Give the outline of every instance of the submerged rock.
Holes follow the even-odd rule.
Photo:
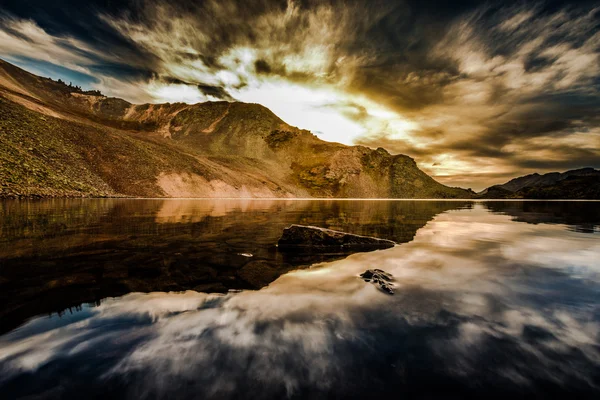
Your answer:
[[[258,289],[269,284],[282,274],[282,268],[277,263],[264,260],[256,260],[248,263],[240,270],[238,272],[238,276],[253,288]]]
[[[304,248],[308,247],[317,249],[322,248],[340,247],[347,248],[353,248],[383,249],[395,246],[395,242],[388,240],[371,237],[356,235],[328,229],[311,226],[296,225],[294,224],[284,229],[283,233],[278,242],[278,248],[283,249]]]
[[[392,283],[393,279],[392,275],[382,270],[378,269],[369,269],[359,276],[366,282],[370,282],[376,285],[378,285],[381,290],[393,296],[394,292]]]

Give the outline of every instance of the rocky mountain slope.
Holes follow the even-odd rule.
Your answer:
[[[382,148],[376,150],[361,146],[349,146],[322,141],[308,131],[288,125],[262,105],[236,102],[209,102],[190,105],[182,103],[138,105],[33,75],[0,59],[0,197],[45,196],[130,196],[153,197],[338,197],[379,198],[469,198],[473,192],[440,184],[419,169],[412,158],[402,155],[392,155]]]
[[[542,199],[600,199],[600,171],[592,168],[583,168],[581,169],[567,171],[563,173],[555,172],[541,175],[536,173],[513,179],[504,184],[490,187],[480,193],[479,196],[483,198],[519,198]]]

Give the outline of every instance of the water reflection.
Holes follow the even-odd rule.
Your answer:
[[[279,254],[274,247],[284,227],[294,223],[313,225],[390,239],[400,243],[412,240],[416,232],[437,214],[450,209],[471,206],[469,202],[377,202],[254,200],[54,200],[38,202],[1,202],[0,269],[0,333],[13,328],[29,317],[132,292],[177,291],[192,289],[205,292],[226,292],[230,289],[255,289],[265,286],[282,274],[295,268],[346,257],[345,253],[313,254]]]
[[[492,212],[505,214],[513,216],[514,221],[533,223],[552,223],[568,225],[570,229],[586,233],[592,233],[600,228],[600,203],[596,201],[492,201],[484,203],[487,208]]]
[[[490,211],[490,204],[480,204],[439,214],[416,233],[414,240],[392,249],[352,255],[344,259],[287,273],[262,290],[223,295],[196,293],[132,293],[120,298],[103,300],[99,306],[85,306],[61,317],[39,318],[0,338],[0,389],[10,397],[35,394],[45,397],[81,397],[84,393],[113,398],[167,397],[200,398],[360,398],[380,396],[423,398],[525,396],[566,396],[594,398],[600,393],[600,243],[597,233],[576,232],[561,224],[516,222],[509,212]],[[380,268],[395,275],[396,295],[387,296],[357,277],[367,268]]]

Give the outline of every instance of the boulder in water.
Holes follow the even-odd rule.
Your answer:
[[[392,283],[393,279],[392,275],[382,270],[378,269],[369,269],[359,276],[366,282],[370,282],[376,285],[383,291],[388,294],[393,295],[394,293],[393,287]]]
[[[340,248],[357,249],[385,249],[395,246],[395,242],[388,240],[365,236],[358,235],[322,228],[311,226],[296,225],[294,224],[284,229],[283,233],[278,242],[278,248],[283,249],[303,248],[322,249],[332,248],[336,247]]]

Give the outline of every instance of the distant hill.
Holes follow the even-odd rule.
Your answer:
[[[0,197],[51,196],[222,197],[345,197],[368,198],[470,198],[474,192],[442,185],[419,169],[413,159],[404,155],[391,155],[386,150],[324,142],[308,131],[288,125],[262,105],[236,102],[208,102],[191,105],[182,103],[135,105],[121,99],[107,97],[96,91],[84,91],[77,87],[31,74],[9,63],[0,60]]]
[[[490,187],[478,194],[478,197],[485,198],[519,198],[542,199],[600,199],[600,171],[592,168],[583,168],[581,169],[571,170],[563,173],[555,172],[542,175],[536,173],[513,179],[504,184]]]

